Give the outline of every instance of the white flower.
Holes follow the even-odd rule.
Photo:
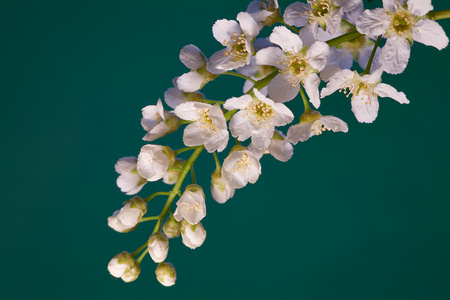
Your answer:
[[[227,182],[234,188],[240,188],[244,187],[248,183],[255,183],[258,179],[261,172],[261,167],[260,163],[255,154],[248,150],[244,147],[240,146],[234,146],[231,152],[225,159],[223,163],[222,170],[222,178]]]
[[[217,202],[221,204],[225,203],[226,201],[234,196],[235,190],[231,185],[222,178],[221,171],[219,170],[215,170],[212,175],[211,184],[211,192],[213,199]]]
[[[259,29],[262,29],[266,25],[270,26],[277,22],[277,18],[280,17],[278,1],[276,0],[256,0],[251,2],[250,2],[246,10],[258,24]]]
[[[131,156],[129,157],[124,157],[119,159],[115,165],[115,171],[120,174],[116,182],[121,191],[128,195],[132,195],[138,193],[147,182],[147,181],[138,174],[137,169],[137,158]]]
[[[206,150],[211,153],[215,151],[221,152],[226,148],[229,137],[225,117],[220,107],[198,102],[187,102],[177,106],[175,110],[175,114],[182,119],[194,122],[186,127],[184,131],[183,139],[185,146],[194,146],[205,145]]]
[[[133,230],[137,227],[136,226],[132,227],[125,226],[119,222],[118,215],[120,211],[121,210],[116,210],[113,214],[113,215],[107,218],[108,222],[108,226],[116,231],[121,233],[125,233]]]
[[[302,27],[308,24],[316,29],[319,24],[324,30],[326,30],[331,34],[335,34],[339,29],[344,12],[348,12],[362,4],[362,0],[309,0],[307,4],[299,2],[295,2],[287,7],[283,17],[286,24]]]
[[[283,162],[287,161],[292,157],[293,153],[293,147],[284,134],[280,130],[275,130],[272,138],[268,148],[263,151],[256,148],[251,142],[247,148],[256,155],[255,156],[259,159],[265,154],[270,154],[276,159]]]
[[[125,282],[131,282],[137,279],[141,271],[140,266],[139,264],[135,264],[133,268],[127,272],[124,273],[121,277],[121,279]]]
[[[225,101],[224,108],[228,110],[241,109],[231,118],[229,126],[233,137],[237,137],[241,142],[251,137],[252,142],[257,149],[265,149],[269,146],[274,130],[275,126],[282,126],[290,123],[293,119],[293,114],[284,104],[276,103],[262,94],[257,89],[253,89],[254,97],[248,95],[244,95],[238,98],[234,97]]]
[[[383,0],[383,7],[372,10],[365,10],[363,14],[357,19],[356,26],[359,32],[371,36],[375,36],[382,35],[387,38],[386,44],[382,49],[380,55],[380,62],[383,68],[387,73],[394,74],[402,73],[406,67],[410,56],[410,47],[414,41],[416,41],[441,50],[448,45],[449,40],[441,26],[436,22],[426,18],[426,14],[434,8],[431,4],[431,0]]]
[[[234,69],[241,67],[250,63],[250,59],[253,53],[252,39],[259,34],[259,29],[255,20],[246,12],[242,12],[237,15],[237,21],[224,19],[216,21],[213,27],[213,34],[215,39],[219,42],[223,44],[226,48],[215,53],[208,60],[206,69],[210,72],[214,74],[222,73]]]
[[[206,215],[206,211],[205,196],[201,187],[195,184],[191,184],[186,187],[186,189],[180,199],[176,203],[177,207],[173,215],[177,221],[185,220],[191,224],[194,225],[200,222]]]
[[[208,82],[216,78],[218,76],[212,74],[206,70],[206,64],[207,60],[203,53],[194,45],[188,45],[183,47],[180,53],[179,57],[183,64],[191,70],[191,72],[186,73],[181,76],[177,78],[177,86],[181,91],[188,92],[194,92],[200,89]]]
[[[158,99],[157,105],[150,105],[143,108],[142,111],[143,118],[141,120],[141,124],[144,129],[148,132],[143,138],[143,140],[148,141],[153,141],[168,134],[169,133],[177,130],[179,125],[178,123],[178,119],[170,112],[165,111],[162,105],[161,99]]]
[[[299,82],[303,85],[309,97],[311,102],[315,107],[319,107],[320,101],[318,87],[320,83],[320,79],[316,73],[320,72],[325,66],[330,49],[327,43],[317,41],[308,48],[304,46],[302,41],[299,36],[293,33],[285,27],[278,26],[274,28],[273,32],[270,36],[270,41],[275,44],[279,45],[282,49],[275,47],[270,47],[260,50],[256,55],[256,60],[259,65],[270,65],[279,68],[281,72],[268,84],[268,93],[271,98],[278,102],[285,102],[294,99],[299,92]]]
[[[301,121],[299,124],[291,126],[288,131],[287,136],[289,141],[295,144],[299,141],[303,142],[307,140],[311,137],[315,135],[320,135],[323,131],[327,130],[331,130],[335,132],[348,132],[348,126],[345,122],[338,118],[333,116],[322,116],[319,112],[315,111],[311,111],[306,113],[301,116]]]
[[[164,233],[160,232],[156,232],[151,235],[148,241],[148,251],[153,261],[157,263],[163,262],[166,258],[168,254],[169,248],[169,242],[168,238]]]
[[[159,263],[157,268],[155,272],[157,280],[164,286],[168,287],[174,285],[176,281],[177,277],[176,271],[172,264],[170,263],[162,262],[160,263]]]
[[[118,221],[123,227],[127,228],[131,228],[136,226],[142,217],[146,214],[147,210],[147,203],[141,198],[135,195],[135,197],[125,202],[125,205],[121,209],[117,215]]]
[[[114,256],[108,264],[107,268],[111,275],[117,278],[121,278],[124,274],[131,270],[135,265],[135,263],[134,259],[131,255],[131,254],[125,251],[121,253]]]
[[[379,106],[378,96],[385,97],[389,97],[403,104],[410,103],[403,92],[399,92],[394,88],[388,84],[380,83],[383,70],[381,69],[376,70],[370,74],[367,74],[361,77],[355,70],[355,72],[346,69],[338,72],[330,78],[330,80],[325,88],[321,92],[321,96],[324,97],[333,93],[338,90],[344,91],[349,88],[349,93],[347,97],[352,93],[352,110],[359,122],[371,123],[377,118]]]
[[[200,102],[205,99],[204,95],[200,92],[183,92],[179,89],[175,87],[172,87],[165,91],[164,95],[164,99],[167,105],[174,109],[180,104],[183,103],[191,101],[195,101]],[[176,77],[174,81],[176,81]]]
[[[172,150],[169,147],[149,144],[142,147],[139,156],[138,154],[137,168],[137,172],[144,178],[148,181],[156,181],[164,177],[167,172],[169,167],[172,166],[175,161],[175,157]]]
[[[194,225],[189,224],[184,218],[181,222],[181,230],[182,240],[183,244],[192,249],[194,249],[201,246],[205,240],[206,236],[206,232],[202,224],[198,223]]]

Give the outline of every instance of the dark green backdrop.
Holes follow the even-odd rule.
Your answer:
[[[358,124],[350,110],[350,102],[340,94],[323,99],[321,113],[341,116],[349,125],[349,133],[327,133],[296,146],[293,158],[286,164],[264,156],[262,175],[257,183],[238,191],[228,203],[220,205],[207,198],[208,214],[204,221],[208,235],[203,247],[193,251],[183,246],[180,239],[172,241],[168,259],[178,270],[177,285],[166,289],[155,280],[155,264],[147,258],[143,261],[141,277],[129,285],[110,276],[105,267],[111,257],[124,250],[133,251],[147,239],[154,226],[149,223],[128,234],[119,234],[107,227],[106,218],[127,199],[115,185],[114,164],[119,157],[138,154],[144,133],[140,125],[141,107],[155,103],[171,85],[172,78],[188,71],[178,60],[179,51],[185,44],[194,43],[208,56],[222,47],[212,37],[211,28],[216,19],[232,19],[247,6],[247,1],[176,1],[126,0],[42,1],[0,0],[0,6],[1,189],[0,288],[2,299],[228,299],[256,299],[266,296],[277,299],[450,299],[450,233],[448,116],[450,109],[448,69],[450,65],[450,48],[441,51],[415,43],[407,70],[399,76],[383,76],[384,81],[405,92],[411,103],[403,106],[390,99],[380,99],[380,115],[374,124]],[[205,90],[210,98],[223,99],[240,94],[241,79],[220,78]],[[196,167],[200,182],[207,191],[214,160],[203,154]],[[161,188],[161,184],[149,184],[142,192],[143,197]],[[450,8],[447,0],[432,1],[436,9]],[[160,141],[172,145],[182,137],[176,134]],[[439,22],[450,35],[450,21],[444,20]],[[156,199],[151,210],[159,211],[160,205]],[[279,0],[283,8],[292,2]],[[372,7],[382,2],[373,0]]]

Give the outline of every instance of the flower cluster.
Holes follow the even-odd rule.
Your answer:
[[[292,157],[294,145],[326,131],[348,132],[348,124],[336,116],[322,115],[318,110],[323,99],[339,90],[351,101],[351,109],[358,122],[370,123],[376,120],[379,110],[379,97],[389,97],[403,104],[410,103],[405,94],[382,82],[383,73],[398,74],[406,68],[414,40],[441,50],[448,45],[448,37],[434,19],[449,18],[449,12],[432,12],[431,0],[383,0],[383,7],[365,11],[362,0],[309,0],[305,3],[296,2],[288,6],[282,14],[277,0],[255,0],[249,4],[246,11],[238,13],[235,20],[218,19],[212,27],[213,37],[224,46],[208,58],[194,44],[181,48],[179,59],[190,70],[173,80],[173,86],[164,93],[164,99],[143,108],[141,123],[146,133],[142,139],[147,142],[140,150],[139,155],[120,158],[115,166],[118,188],[127,195],[137,195],[147,183],[161,180],[170,187],[167,191],[156,192],[145,198],[134,196],[108,218],[108,226],[118,232],[125,233],[136,229],[142,222],[155,221],[154,227],[146,242],[133,253],[123,252],[115,256],[108,265],[111,275],[127,282],[135,280],[141,272],[140,263],[147,253],[156,264],[156,278],[164,287],[175,284],[177,276],[174,266],[167,261],[171,240],[181,236],[182,243],[192,250],[203,245],[207,233],[201,222],[206,216],[207,199],[210,194],[215,201],[222,204],[234,197],[236,190],[257,182],[262,172],[261,159],[264,154],[270,154],[279,161],[286,162]],[[199,90],[223,75],[237,76],[246,80],[242,85],[244,92],[228,99],[210,100]],[[214,158],[215,166],[210,169],[211,175],[210,191],[205,196],[204,183],[196,183],[194,165],[203,149]],[[183,127],[183,143],[187,147],[175,150],[155,142]],[[296,118],[288,105],[293,99],[301,99],[305,110]],[[166,201],[162,211],[156,214],[149,201],[156,197],[165,197]],[[271,27],[269,37],[259,36],[262,29],[267,26]],[[185,179],[190,172],[193,180],[187,184]],[[187,151],[192,151],[191,156],[182,158]],[[220,152],[225,153],[222,160],[217,156]]]

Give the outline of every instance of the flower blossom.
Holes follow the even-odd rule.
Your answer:
[[[273,78],[268,86],[268,90],[269,96],[277,102],[284,102],[289,101],[295,98],[299,92],[299,83],[303,85],[309,97],[312,104],[316,107],[320,107],[320,100],[318,88],[320,83],[320,79],[317,74],[325,67],[330,48],[327,43],[317,41],[309,47],[304,46],[300,37],[285,27],[280,26],[275,27],[270,37],[270,41],[275,44],[279,45],[281,49],[277,47],[270,47],[260,50],[256,55],[256,60],[259,65],[270,65],[280,69],[280,73]]]
[[[293,155],[293,147],[284,134],[280,130],[275,130],[272,138],[268,148],[263,151],[257,148],[251,143],[248,145],[248,149],[255,154],[259,160],[264,154],[270,154],[276,159],[280,161],[285,162],[289,160]]]
[[[195,184],[191,184],[186,187],[185,191],[181,197],[176,203],[177,207],[174,213],[173,212],[173,217],[179,222],[184,219],[189,223],[193,225],[198,224],[206,215],[206,211],[205,196],[203,191],[201,187]]]
[[[148,141],[153,141],[168,134],[177,130],[179,126],[178,120],[174,114],[170,112],[165,111],[162,105],[161,99],[158,99],[157,105],[150,105],[143,108],[142,111],[143,118],[141,120],[141,124],[144,129],[148,132],[143,138],[143,140]]]
[[[215,53],[210,57],[207,63],[206,69],[213,74],[217,74],[241,67],[250,63],[250,60],[253,54],[253,48],[252,41],[254,37],[258,35],[259,29],[255,20],[246,12],[242,12],[237,15],[237,21],[224,19],[216,21],[216,22],[213,26],[213,34],[215,39],[219,42],[223,44],[226,48]]]
[[[347,70],[341,70],[331,77],[326,87],[322,89],[321,94],[322,97],[328,96],[338,90],[344,91],[349,88],[349,93],[347,97],[352,94],[351,100],[352,111],[359,122],[371,123],[377,118],[379,107],[378,96],[385,97],[389,97],[403,104],[410,103],[403,92],[399,92],[394,88],[387,84],[381,83],[381,76],[384,71],[380,68],[369,74],[361,76],[355,71]]]
[[[225,117],[220,107],[198,102],[189,102],[178,105],[175,110],[175,114],[180,118],[194,123],[187,125],[184,131],[183,139],[185,146],[194,146],[205,145],[206,150],[211,153],[215,151],[221,152],[226,148],[229,137]]]
[[[426,14],[434,8],[431,4],[431,0],[383,0],[383,7],[372,10],[365,10],[363,14],[359,17],[356,23],[357,30],[363,34],[374,36],[382,35],[387,38],[386,44],[382,49],[380,55],[380,62],[383,68],[387,73],[394,74],[402,73],[406,67],[410,56],[410,48],[414,41],[416,41],[441,50],[448,45],[449,40],[441,26],[436,22],[426,18]]]
[[[260,30],[266,25],[270,26],[276,23],[278,17],[282,17],[280,15],[278,1],[276,0],[255,0],[250,2],[247,8],[246,12],[250,14],[257,23]]]
[[[293,113],[283,104],[275,102],[261,94],[257,89],[253,89],[254,96],[246,95],[236,98],[234,97],[227,100],[223,107],[228,110],[241,109],[231,119],[229,125],[233,137],[237,137],[241,142],[251,137],[253,145],[257,148],[262,150],[266,149],[269,145],[273,136],[275,126],[282,126],[291,122],[294,117]]]
[[[221,174],[223,179],[231,185],[234,189],[242,188],[248,183],[255,183],[258,179],[261,172],[261,165],[258,159],[254,153],[250,151],[245,147],[239,146],[234,146],[230,153],[225,159],[223,163],[222,168]]]
[[[188,45],[183,47],[180,53],[179,57],[183,64],[191,70],[191,72],[186,73],[177,78],[176,82],[178,89],[184,92],[194,92],[200,89],[208,82],[215,79],[218,76],[212,74],[206,70],[206,64],[207,60],[203,53],[194,45]]]
[[[169,167],[172,166],[175,161],[175,157],[173,151],[169,147],[165,146],[155,145],[149,144],[142,147],[139,156],[138,154],[137,169],[137,173],[148,181],[156,181],[164,177],[167,172]]]
[[[147,180],[141,177],[137,171],[137,158],[132,156],[128,157],[124,157],[119,159],[115,165],[115,171],[120,174],[116,182],[118,186],[121,190],[123,192],[127,195],[133,195],[139,192],[147,182]]]
[[[320,135],[323,131],[330,130],[334,132],[348,132],[348,126],[345,122],[338,118],[333,116],[323,116],[317,111],[311,111],[302,115],[300,123],[292,126],[288,129],[287,137],[289,141],[295,144],[299,141],[303,142],[307,140],[311,137],[315,135]]]
[[[362,0],[308,0],[307,4],[299,2],[295,2],[287,7],[284,14],[284,21],[289,25],[293,25],[298,27],[302,27],[308,24],[314,28],[316,33],[318,25],[331,34],[335,34],[339,29],[344,12],[348,12],[362,4]]]

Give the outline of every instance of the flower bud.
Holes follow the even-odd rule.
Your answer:
[[[121,224],[118,219],[119,210],[116,210],[113,214],[112,216],[108,217],[108,226],[118,232],[125,233],[133,230],[137,227],[136,226],[129,228]]]
[[[137,279],[141,271],[140,266],[139,264],[135,264],[133,268],[127,272],[124,273],[121,277],[121,279],[125,282],[131,282]]]
[[[152,234],[149,239],[148,242],[148,251],[150,255],[154,262],[158,263],[163,262],[166,258],[168,254],[169,246],[169,242],[168,238],[164,233],[160,232],[155,232],[157,233]]]
[[[173,215],[176,220],[180,222],[183,218],[188,222],[193,225],[199,223],[206,215],[205,196],[201,187],[195,184],[192,184],[187,186],[185,191],[180,199],[176,202],[177,208]]]
[[[174,285],[177,278],[176,270],[175,269],[171,263],[161,262],[156,269],[155,273],[156,275],[157,280],[163,285],[167,287]]]
[[[202,245],[206,237],[206,232],[204,228],[201,223],[194,225],[189,224],[186,220],[182,220],[181,223],[181,232],[183,244],[192,249],[194,249]]]
[[[141,198],[135,195],[135,197],[125,202],[125,204],[118,214],[118,221],[123,227],[130,228],[135,227],[143,216],[147,211],[147,203]]]
[[[177,221],[171,217],[168,217],[165,222],[163,226],[163,231],[168,238],[174,238],[180,236],[181,232],[181,223]]]
[[[117,278],[118,278],[122,277],[125,273],[131,270],[135,265],[135,261],[131,254],[125,251],[119,254],[118,254],[112,258],[107,267],[107,268],[111,275]]]
[[[211,184],[211,193],[215,201],[222,204],[226,202],[228,199],[232,198],[235,192],[235,188],[234,188],[223,179],[220,170],[215,170],[212,175]]]
[[[169,167],[172,166],[175,161],[175,156],[172,150],[168,147],[159,145],[147,144],[142,147],[139,155],[138,156],[137,167],[137,171],[139,175],[149,181],[156,181],[164,177],[167,172]]]
[[[167,184],[172,185],[176,183],[181,173],[181,169],[182,169],[185,161],[177,157],[173,165],[172,166],[163,177],[163,182]]]

